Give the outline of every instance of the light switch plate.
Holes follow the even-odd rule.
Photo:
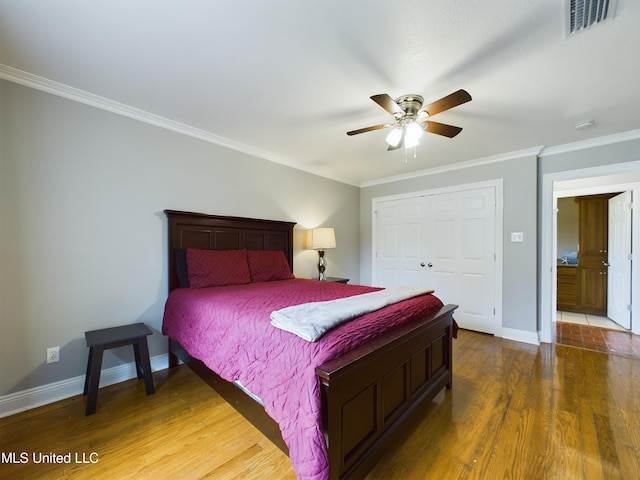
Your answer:
[[[512,243],[516,243],[523,242],[524,240],[524,236],[523,232],[511,232],[511,241]]]

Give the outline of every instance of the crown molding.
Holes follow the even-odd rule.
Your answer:
[[[555,155],[618,143],[640,139],[640,129],[638,129],[605,136],[599,137],[552,147],[540,146],[518,151],[510,152],[493,156],[476,159],[414,172],[396,176],[387,177],[364,182],[360,183],[361,188],[415,178],[423,176],[436,174],[477,166],[534,155],[540,158]]]
[[[359,183],[334,177],[320,171],[305,167],[294,161],[222,136],[182,123],[82,90],[0,63],[0,78],[18,84],[103,110],[161,128],[214,144],[328,179],[361,188],[447,172],[477,166],[525,157],[533,155],[543,157],[632,140],[640,139],[640,129],[552,147],[541,146],[457,163],[390,177],[385,177]]]
[[[544,157],[566,153],[591,148],[609,145],[622,142],[640,139],[640,129],[628,131],[605,136],[588,139],[580,141],[552,147],[546,147],[540,152],[539,157]]]
[[[400,175],[387,177],[379,179],[363,182],[359,185],[362,188],[416,178],[429,175],[432,175],[494,163],[533,156],[538,156],[544,146],[538,146],[522,150],[466,161],[418,171]]]
[[[328,176],[322,172],[302,166],[294,161],[254,147],[212,133],[201,129],[160,116],[138,108],[134,107],[58,82],[0,63],[0,78],[21,85],[103,110],[148,124],[224,147],[253,156],[325,178],[358,187],[356,183]]]

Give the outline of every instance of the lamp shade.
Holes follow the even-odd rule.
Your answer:
[[[315,228],[308,231],[307,244],[307,249],[322,250],[332,248],[336,248],[336,245],[334,228]]]

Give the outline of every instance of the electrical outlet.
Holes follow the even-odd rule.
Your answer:
[[[59,362],[60,358],[60,348],[61,347],[57,346],[55,347],[47,348],[47,364],[52,363]]]

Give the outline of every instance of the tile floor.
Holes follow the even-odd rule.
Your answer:
[[[632,334],[607,318],[567,312],[558,312],[556,327],[555,343],[572,346],[640,359],[640,336]]]
[[[612,330],[627,331],[622,327],[608,318],[604,317],[585,314],[569,312],[564,312],[558,311],[556,319],[557,321],[566,322],[583,325],[595,326]]]

